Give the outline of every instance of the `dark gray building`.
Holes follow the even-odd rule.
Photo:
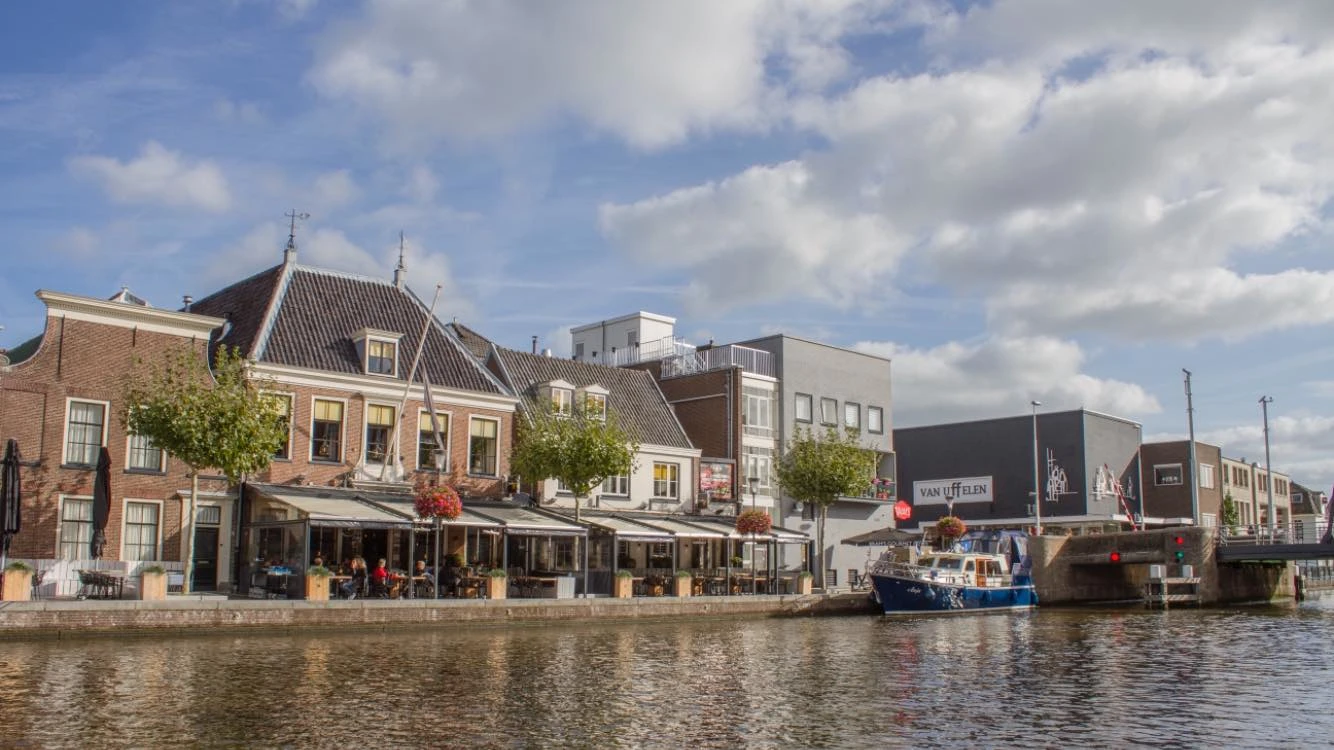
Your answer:
[[[1048,533],[1059,530],[1081,533],[1128,528],[1132,518],[1143,514],[1140,459],[1141,425],[1132,421],[1083,409],[968,422],[895,429],[894,434],[900,495],[914,507],[911,520],[899,523],[899,528],[922,529],[932,526],[950,508],[971,527],[1035,528],[1038,522],[1034,499],[1035,473],[1041,486],[1041,523]]]

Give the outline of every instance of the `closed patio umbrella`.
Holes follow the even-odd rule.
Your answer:
[[[91,546],[91,559],[98,559],[102,556],[106,540],[105,528],[108,522],[111,507],[110,468],[111,463],[108,449],[104,446],[100,451],[95,473],[93,500],[93,524]]]
[[[0,571],[7,565],[7,557],[12,537],[20,531],[21,523],[21,494],[20,457],[17,442],[12,438],[7,441],[3,462],[0,466]]]

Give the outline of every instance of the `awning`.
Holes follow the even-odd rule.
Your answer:
[[[841,544],[856,546],[882,546],[894,544],[903,544],[921,540],[922,534],[893,528],[884,528],[845,538],[841,540]]]
[[[688,523],[702,528],[718,532],[720,536],[724,536],[730,539],[748,541],[770,541],[775,538],[770,533],[754,535],[748,534],[742,534],[735,529],[735,519],[728,516],[726,520],[713,518],[691,517]]]
[[[492,525],[501,524],[507,534],[538,536],[586,536],[587,532],[586,528],[531,509],[514,506],[486,505],[473,507],[472,512],[481,517],[492,521]]]
[[[307,521],[313,526],[374,529],[405,528],[411,525],[409,519],[401,515],[355,499],[289,494],[266,493],[266,497],[292,506],[305,516]]]
[[[719,539],[726,538],[725,534],[667,517],[641,518],[632,518],[636,522],[668,532],[674,537],[679,538],[712,539]]]
[[[776,543],[785,544],[805,544],[811,541],[809,536],[801,532],[791,530],[775,526],[771,527],[770,534]]]
[[[619,540],[634,542],[666,542],[672,540],[672,534],[668,531],[656,528],[628,519],[611,516],[599,516],[593,517],[585,516],[580,520],[589,525],[615,534]]]
[[[433,523],[431,519],[421,518],[416,515],[414,502],[409,499],[389,499],[377,497],[378,498],[362,498],[374,505],[397,514],[411,518],[419,524],[426,524]],[[458,526],[499,528],[502,524],[496,521],[472,512],[465,505],[460,516],[454,519],[442,519],[442,526]]]

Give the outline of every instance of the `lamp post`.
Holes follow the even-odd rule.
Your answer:
[[[752,594],[757,594],[756,569],[756,558],[757,546],[754,532],[752,532],[751,566],[752,582]],[[759,481],[759,477],[755,476],[749,476],[747,482],[752,502],[751,509],[756,511],[757,507],[756,498]]]
[[[1037,413],[1038,407],[1042,405],[1040,401],[1032,400],[1030,404],[1032,408],[1033,461],[1033,469],[1035,522],[1036,535],[1041,536],[1043,532],[1041,512],[1041,492],[1039,458],[1038,427]]]
[[[1259,402],[1262,407],[1263,421],[1264,426],[1263,430],[1265,447],[1266,465],[1266,480],[1268,515],[1268,532],[1271,544],[1274,538],[1276,522],[1273,500],[1273,483],[1270,459],[1270,452],[1269,429],[1267,413],[1267,405],[1273,401],[1272,397],[1266,396],[1261,397]]]
[[[1187,401],[1187,407],[1189,438],[1189,444],[1191,511],[1192,525],[1199,526],[1200,522],[1199,507],[1199,481],[1197,474],[1199,467],[1197,457],[1195,437],[1193,422],[1193,399],[1191,387],[1191,380],[1192,374],[1189,370],[1182,368],[1185,376],[1185,393]],[[1141,513],[1143,516],[1143,496],[1141,492]]]

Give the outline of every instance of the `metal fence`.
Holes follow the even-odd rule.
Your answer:
[[[1287,544],[1320,544],[1328,533],[1329,525],[1326,521],[1293,521],[1277,525],[1271,530],[1267,524],[1259,524],[1217,527],[1215,536],[1219,544],[1227,546]]]
[[[123,577],[124,584],[122,598],[137,598],[141,569],[150,566],[160,566],[169,573],[183,574],[184,564],[178,561],[137,561],[25,559],[21,560],[34,568],[34,581],[41,581],[34,586],[34,595],[38,598],[73,598],[78,594],[81,585],[79,570],[88,570],[102,572]]]

